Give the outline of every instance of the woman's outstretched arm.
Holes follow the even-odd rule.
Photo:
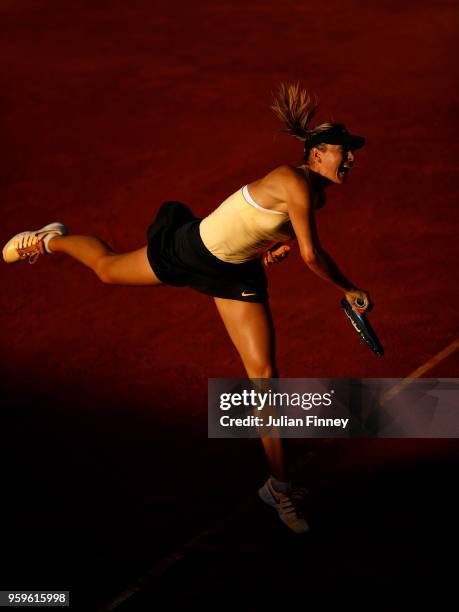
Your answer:
[[[333,284],[344,292],[347,298],[356,310],[363,312],[366,308],[360,309],[354,304],[356,298],[362,299],[368,304],[369,297],[367,292],[357,288],[350,280],[346,278],[333,259],[320,244],[315,221],[315,212],[309,185],[290,168],[286,166],[279,170],[279,188],[282,193],[281,197],[287,202],[290,218],[298,243],[302,259],[311,271],[321,278]]]

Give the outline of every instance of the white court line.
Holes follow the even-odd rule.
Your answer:
[[[156,564],[127,589],[121,593],[105,606],[99,609],[99,612],[111,612],[115,610],[131,597],[140,591],[145,586],[149,585],[154,579],[159,577],[175,564],[183,560],[189,551],[201,546],[207,536],[214,535],[223,529],[236,517],[249,509],[253,503],[253,494],[238,505],[235,510],[224,518],[216,521],[199,533],[183,546],[172,553],[166,558]],[[382,405],[387,401],[392,398],[418,378],[459,349],[459,339],[456,339],[444,349],[410,374],[399,383],[387,391],[383,397]],[[310,451],[302,462],[295,466],[293,473],[307,465],[318,452]]]
[[[399,383],[387,391],[383,396],[381,405],[392,399],[408,386],[416,379],[419,378],[428,371],[444,360],[457,350],[459,349],[459,339],[456,339],[444,349],[410,374]]]

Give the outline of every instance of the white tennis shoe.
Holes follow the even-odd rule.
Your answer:
[[[307,494],[306,489],[293,487],[291,491],[287,494],[277,491],[273,486],[270,477],[263,486],[258,491],[259,497],[267,504],[276,509],[281,520],[292,530],[298,534],[308,532],[310,528],[303,514],[301,506]]]
[[[65,235],[69,233],[64,223],[55,222],[45,226],[38,230],[34,231],[25,231],[17,234],[8,241],[3,248],[3,258],[6,263],[13,263],[22,260],[27,259],[31,265],[36,262],[40,255],[44,255],[50,252],[47,248],[47,243],[50,238],[56,235]]]

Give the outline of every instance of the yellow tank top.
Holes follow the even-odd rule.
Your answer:
[[[208,250],[220,260],[233,263],[242,263],[259,257],[264,251],[278,242],[289,240],[295,237],[288,213],[270,210],[259,206],[251,197],[246,185],[231,195],[224,201],[209,215],[201,221],[200,228],[201,239]]]

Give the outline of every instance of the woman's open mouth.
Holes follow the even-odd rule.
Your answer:
[[[349,166],[343,165],[342,167],[341,165],[338,171],[338,176],[343,177],[347,175],[351,169],[351,166]]]

